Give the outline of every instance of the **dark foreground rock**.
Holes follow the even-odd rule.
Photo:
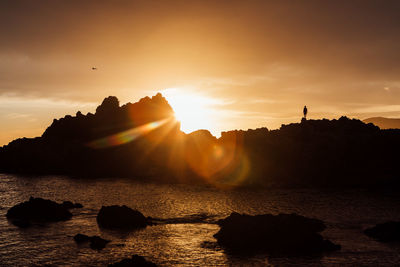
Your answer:
[[[214,235],[219,245],[231,252],[238,253],[266,252],[272,254],[288,254],[299,255],[319,253],[327,251],[332,251],[340,249],[340,245],[334,244],[328,240],[323,239],[319,232],[323,231],[326,227],[322,221],[305,217],[295,214],[285,214],[273,215],[269,214],[252,216],[248,215],[243,215],[233,212],[230,216],[217,222],[221,228],[219,232]]]
[[[90,236],[92,237],[82,234],[78,234],[74,236],[74,240],[79,244],[87,242],[90,242],[90,246],[92,249],[99,250],[103,249],[111,241],[109,240],[104,239],[98,236]]]
[[[143,228],[147,226],[148,222],[145,216],[141,212],[132,209],[126,206],[119,206],[116,205],[112,206],[103,206],[100,210],[97,216],[97,222],[99,226],[105,228],[128,229]]]
[[[400,222],[392,221],[390,221],[385,223],[379,224],[371,228],[366,229],[364,232],[366,235],[375,239],[382,242],[396,242],[400,241]]]
[[[72,215],[66,207],[53,201],[40,198],[35,198],[31,197],[28,201],[18,204],[9,209],[6,215],[8,219],[10,219],[13,224],[20,227],[25,227],[29,226],[33,222],[49,222],[64,221],[70,219]]]
[[[138,255],[134,255],[130,258],[124,259],[116,263],[110,264],[107,266],[112,267],[155,267],[157,266],[155,263],[148,261],[143,257]]]

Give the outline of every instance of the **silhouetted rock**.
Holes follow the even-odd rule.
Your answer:
[[[83,206],[82,204],[78,203],[73,203],[70,201],[65,201],[61,204],[66,208],[69,209],[78,208],[82,208]]]
[[[284,125],[278,130],[267,131],[266,129],[258,129],[254,130],[222,132],[219,142],[223,147],[229,144],[242,148],[239,153],[235,153],[234,163],[238,166],[243,166],[246,161],[251,165],[245,179],[238,179],[240,184],[249,185],[320,187],[345,186],[372,187],[390,185],[400,185],[397,178],[400,173],[397,163],[400,159],[400,130],[381,130],[373,124],[366,124],[359,120],[342,117],[337,120],[304,120],[300,123],[295,123]],[[237,177],[241,169],[231,167],[233,171],[231,177]]]
[[[171,142],[183,135],[179,128],[179,124],[174,118],[172,108],[160,93],[152,97],[145,97],[134,103],[130,103],[120,106],[117,97],[107,97],[96,110],[95,114],[89,113],[85,115],[78,113],[74,116],[67,115],[63,118],[53,120],[52,124],[47,128],[41,137],[35,138],[23,138],[15,140],[0,149],[0,172],[15,173],[44,174],[63,174],[90,177],[107,176],[162,177],[162,174],[174,172],[174,167],[167,163],[173,149]],[[132,157],[140,158],[145,154],[147,159],[152,161],[132,160]],[[182,173],[181,167],[176,173]],[[157,146],[152,145],[157,142]]]
[[[78,243],[81,243],[90,241],[90,237],[86,235],[82,234],[77,234],[74,236],[74,240]]]
[[[107,266],[112,267],[154,267],[158,266],[156,264],[146,260],[144,257],[138,255],[134,255],[130,258],[127,258],[120,261],[116,263],[110,264]]]
[[[74,238],[75,242],[79,244],[87,242],[89,242],[90,248],[97,250],[100,250],[104,248],[110,241],[102,238],[98,236],[89,236],[82,234],[78,234],[74,236]]]
[[[49,222],[62,221],[70,219],[73,215],[64,206],[53,201],[40,198],[35,198],[31,197],[28,201],[18,204],[9,209],[6,216],[16,225],[25,227],[29,225],[30,222]]]
[[[260,251],[264,251],[271,254],[311,254],[340,249],[340,246],[334,244],[328,240],[324,240],[319,233],[325,229],[324,223],[320,220],[308,218],[295,214],[285,214],[273,215],[269,214],[252,216],[248,215],[242,215],[237,213],[233,213],[225,219],[217,221],[221,228],[219,232],[214,235],[219,245],[234,253],[251,253]]]
[[[325,187],[340,186],[374,187],[381,186],[400,187],[399,177],[400,143],[400,130],[382,130],[370,123],[366,124],[359,120],[345,117],[332,120],[303,120],[299,123],[284,125],[278,130],[269,130],[265,128],[223,132],[218,140],[205,129],[188,134],[180,132],[180,125],[174,118],[172,109],[168,102],[160,93],[152,97],[144,97],[137,102],[120,105],[116,97],[107,97],[97,109],[95,114],[78,114],[54,120],[41,137],[17,139],[0,148],[0,172],[7,173],[54,174],[62,174],[87,177],[130,177],[134,179],[151,179],[172,182],[199,182],[245,186]]]
[[[138,228],[142,228],[147,226],[148,222],[145,216],[141,212],[132,209],[126,206],[119,206],[115,205],[113,206],[103,206],[100,210],[97,216],[97,222],[100,227],[107,228],[131,229]]]
[[[390,221],[385,223],[379,224],[371,228],[366,229],[364,232],[367,235],[382,242],[393,242],[400,241],[400,222]]]
[[[100,114],[102,113],[106,114],[107,113],[114,112],[118,111],[119,107],[119,101],[117,97],[113,96],[109,96],[103,100],[102,104],[96,108],[96,114]]]
[[[91,236],[89,242],[90,240],[90,248],[97,250],[101,250],[101,249],[105,248],[105,246],[111,241],[107,240],[106,240],[98,236]]]

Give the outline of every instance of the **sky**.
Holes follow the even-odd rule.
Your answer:
[[[78,112],[93,112],[106,96],[116,95],[121,103],[134,102],[145,96],[161,92],[181,109],[188,109],[185,120],[190,114],[190,106],[194,109],[193,114],[203,108],[202,117],[195,117],[186,131],[207,127],[217,137],[221,131],[262,127],[279,128],[282,123],[298,122],[301,118],[303,106],[307,105],[310,118],[337,118],[343,115],[362,119],[375,116],[400,117],[400,1],[385,0],[335,1],[233,1],[193,1],[101,1],[58,1],[1,0],[0,5],[0,146],[16,138],[40,136],[53,119]]]

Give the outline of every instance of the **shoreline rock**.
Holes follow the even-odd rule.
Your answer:
[[[273,215],[269,214],[252,216],[243,214],[233,213],[224,219],[218,221],[217,223],[221,228],[219,232],[214,235],[219,245],[230,252],[237,253],[242,253],[265,252],[272,254],[299,255],[316,254],[340,249],[340,245],[337,245],[328,240],[323,239],[319,232],[323,231],[326,227],[322,220],[308,218],[295,214],[285,214]]]
[[[19,227],[28,227],[33,222],[51,222],[64,221],[69,219],[72,217],[72,213],[62,204],[57,203],[53,201],[41,198],[36,198],[30,197],[29,201],[22,202],[10,208],[7,212],[6,217],[11,220],[13,224]]]
[[[145,228],[149,223],[145,216],[141,212],[132,209],[124,205],[122,206],[115,205],[111,206],[102,206],[96,218],[98,225],[103,228],[118,229],[124,229],[128,230],[130,229]]]

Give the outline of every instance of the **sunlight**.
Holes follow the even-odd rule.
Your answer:
[[[207,97],[203,95],[178,88],[170,88],[160,91],[166,98],[174,110],[176,119],[181,122],[181,130],[187,133],[192,132],[196,130],[203,129],[212,130],[214,126],[214,120],[213,115],[215,115],[215,111],[212,106],[214,103],[213,99]]]

